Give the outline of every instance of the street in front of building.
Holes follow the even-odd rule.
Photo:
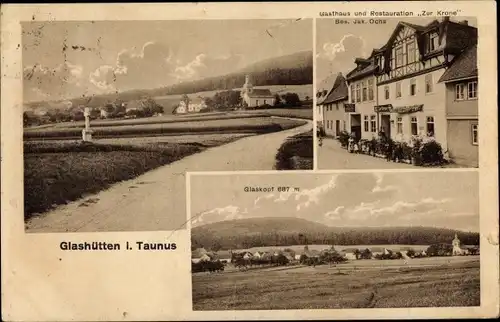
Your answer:
[[[388,162],[384,159],[363,154],[354,153],[350,153],[344,148],[342,148],[340,142],[335,139],[327,138],[323,140],[322,145],[317,148],[318,169],[322,170],[331,169],[401,169],[416,168],[413,165],[405,163]]]

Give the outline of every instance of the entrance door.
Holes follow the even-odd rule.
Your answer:
[[[336,120],[335,123],[336,121],[335,128],[335,133],[336,137],[339,137],[341,129],[340,131],[340,120]]]
[[[380,131],[385,133],[386,137],[390,138],[391,136],[390,116],[391,115],[381,115],[381,122]]]
[[[354,134],[356,140],[360,140],[362,132],[361,131],[361,115],[359,114],[351,114],[351,129],[350,134]]]

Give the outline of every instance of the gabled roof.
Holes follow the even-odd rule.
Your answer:
[[[478,77],[477,60],[477,45],[473,45],[465,50],[458,56],[453,59],[450,66],[444,73],[441,77],[438,82],[448,82],[461,79],[467,78]]]
[[[251,97],[274,97],[274,96],[269,89],[253,89],[251,93],[248,94],[250,98]]]
[[[317,105],[331,103],[343,99],[347,99],[348,95],[348,90],[346,80],[342,73],[338,73],[335,77],[332,85],[326,90],[327,94],[325,95],[321,95],[318,99]],[[334,79],[333,78],[325,80],[326,83],[329,80]]]
[[[323,104],[327,104],[335,102],[341,100],[346,100],[348,97],[348,88],[346,80],[342,74],[338,74],[334,87],[323,102]]]
[[[378,70],[378,66],[371,63],[369,64],[360,64],[346,75],[346,79],[349,80],[353,80],[361,77],[366,76],[373,74]]]

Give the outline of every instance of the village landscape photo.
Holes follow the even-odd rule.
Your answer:
[[[477,57],[478,34],[476,18],[458,17],[429,17],[425,18],[353,19],[320,19],[316,20],[317,32],[316,50],[317,86],[315,111],[319,138],[318,143],[318,169],[402,169],[416,167],[479,167],[478,141],[479,131],[478,121],[479,105]]]
[[[251,174],[192,174],[190,178],[191,212],[191,266],[193,311],[318,309],[449,307],[480,306],[479,192],[477,171],[434,171],[405,171],[395,172],[267,174],[264,186],[261,175]],[[217,184],[217,189],[205,188]]]
[[[185,229],[186,214],[185,171],[313,170],[313,42],[312,19],[258,20],[242,20],[109,21],[27,21],[22,23],[24,154],[24,216],[26,232],[144,231]]]

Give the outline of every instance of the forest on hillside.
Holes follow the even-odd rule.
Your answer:
[[[202,247],[213,250],[244,249],[255,247],[274,246],[285,246],[315,244],[340,245],[386,245],[390,244],[413,245],[427,245],[443,243],[447,244],[451,244],[456,232],[463,245],[479,245],[479,234],[471,232],[460,232],[452,230],[435,228],[420,227],[414,228],[409,228],[358,229],[339,231],[330,231],[309,233],[307,232],[281,232],[277,231],[271,232],[232,235],[220,236],[213,232],[208,232],[201,230],[193,230],[192,237],[192,248]]]

